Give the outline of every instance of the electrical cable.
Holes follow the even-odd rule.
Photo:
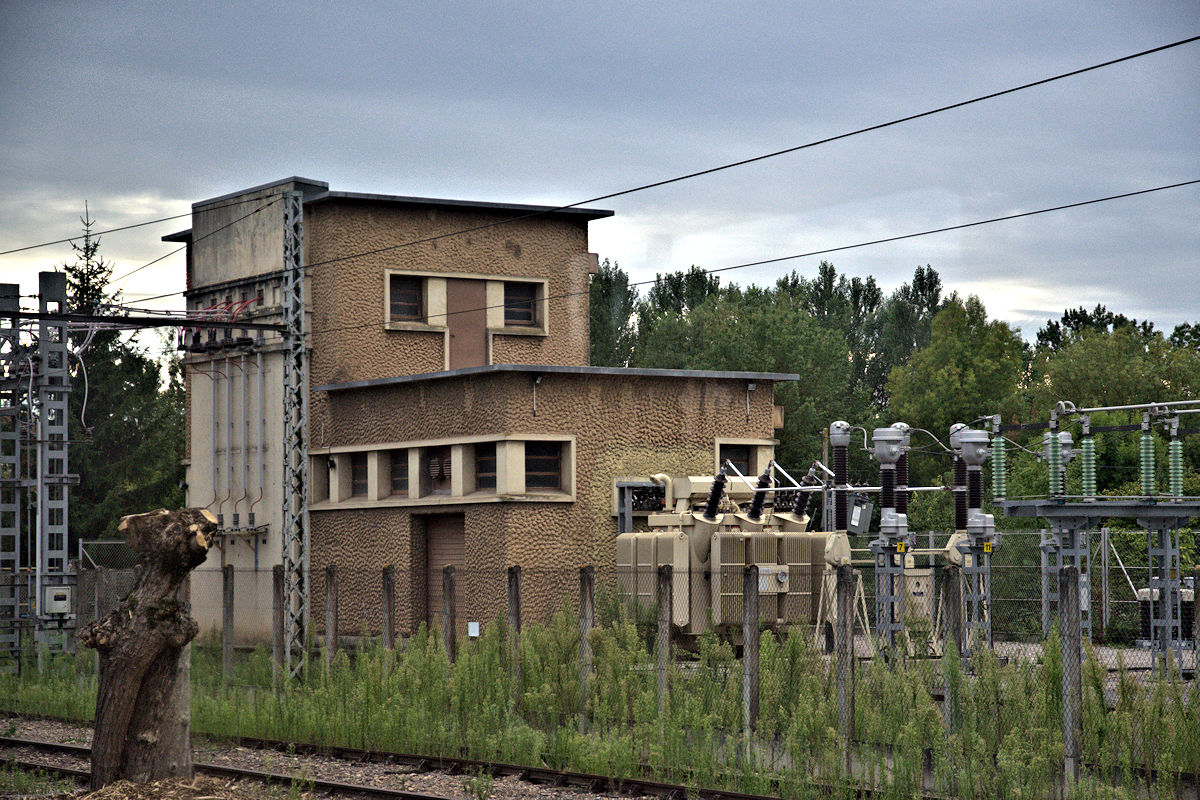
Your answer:
[[[82,235],[20,247],[0,252],[0,256],[16,253],[53,245],[72,242],[81,239],[100,236],[191,216],[193,212],[189,211],[185,213],[146,221]],[[262,198],[246,198],[230,202],[224,205],[201,209],[201,213],[217,210],[261,199]]]
[[[244,215],[233,220],[213,230],[190,242],[120,276],[109,280],[105,285],[109,286],[119,281],[126,279],[132,275],[152,265],[186,249],[190,244],[194,244],[226,229],[237,223],[242,221],[267,208],[282,199],[282,196],[278,195],[273,197],[261,206]]]
[[[754,261],[730,266],[703,270],[708,275],[844,251],[984,225],[1101,203],[1200,183],[1200,178],[1152,188],[1117,194],[1095,199],[1059,205],[1041,209],[996,217],[916,232],[824,249]],[[434,316],[441,318],[495,308],[505,308],[504,302],[477,308],[443,312]],[[378,326],[377,322],[314,330],[310,333],[326,333]],[[546,296],[546,301],[568,298],[589,293],[591,288],[582,290]],[[628,283],[629,288],[657,283],[656,278]]]
[[[762,161],[894,126],[1054,82],[1199,41],[1200,34],[1163,45],[1034,81],[864,127],[763,154],[593,197],[563,205],[546,208],[509,218],[450,232],[303,265],[306,269],[363,257],[479,231],[572,209],[588,204],[624,196]],[[142,300],[160,299],[174,293]]]
[[[80,352],[70,351],[76,357],[80,365],[84,383],[84,389],[80,413],[81,424],[85,431],[87,430],[86,421],[86,409],[88,400],[89,386],[87,371],[85,363]]]

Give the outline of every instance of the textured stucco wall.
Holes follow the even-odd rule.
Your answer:
[[[588,276],[594,262],[587,252],[587,223],[556,218],[536,218],[417,245],[392,249],[373,255],[325,264],[319,262],[350,254],[371,251],[495,222],[513,215],[511,211],[456,210],[397,206],[336,200],[305,206],[306,259],[312,264],[312,378],[313,385],[443,370],[443,335],[437,332],[385,330],[385,271],[390,269],[548,279],[547,296],[570,295],[548,302],[548,337],[495,335],[493,362],[585,364],[588,358],[587,303]]]
[[[763,380],[750,395],[750,416],[747,421],[745,381],[546,374],[537,390],[537,412],[534,416],[532,378],[527,374],[499,373],[329,394],[330,423],[326,431],[328,446],[382,445],[428,439],[491,434],[556,434],[576,437],[576,503],[520,502],[445,505],[434,508],[314,511],[311,515],[313,572],[338,562],[342,577],[340,625],[357,627],[365,605],[372,626],[378,625],[379,570],[393,562],[402,574],[424,545],[421,514],[462,512],[465,519],[465,571],[458,620],[489,619],[504,611],[506,567],[518,563],[525,571],[522,594],[527,619],[543,617],[573,595],[578,567],[589,563],[603,570],[614,562],[616,526],[610,508],[613,477],[627,475],[712,473],[715,438],[772,439],[773,392]],[[398,600],[398,627],[409,631],[425,611],[415,599]],[[423,563],[409,582],[415,597],[424,593]],[[347,590],[348,571],[359,575],[365,590]],[[314,589],[323,596],[323,586],[314,579]]]

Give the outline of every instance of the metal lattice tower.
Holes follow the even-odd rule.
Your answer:
[[[21,596],[19,576],[20,558],[20,450],[19,417],[21,405],[20,354],[18,320],[13,313],[19,310],[19,286],[15,284],[0,284],[0,654],[12,653],[20,647],[20,614]]]
[[[68,342],[65,322],[43,319],[38,322],[38,365],[36,380],[38,398],[37,465],[38,528],[36,542],[34,601],[40,643],[51,643],[46,634],[51,628],[62,629],[69,622],[64,614],[48,615],[45,608],[48,588],[65,586],[67,581],[68,531],[68,405],[70,389]],[[39,276],[39,310],[42,315],[64,313],[66,309],[66,273],[42,272]]]
[[[286,669],[289,676],[297,677],[303,666],[309,615],[309,532],[307,514],[307,347],[306,300],[304,287],[303,256],[302,197],[301,192],[285,192],[284,197],[283,309],[284,313],[284,408],[282,562],[284,571],[284,628]]]

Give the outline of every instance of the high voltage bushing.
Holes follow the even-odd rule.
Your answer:
[[[1171,495],[1177,498],[1183,496],[1183,454],[1181,441],[1176,434],[1170,441],[1168,447],[1169,478]]]
[[[908,483],[909,478],[908,457],[908,449],[910,444],[911,428],[907,423],[898,422],[890,426],[902,432],[902,451],[896,463],[895,475],[896,479],[895,506],[898,513],[907,514],[909,498]]]
[[[1062,453],[1061,444],[1056,427],[1052,427],[1051,431],[1044,435],[1045,452],[1048,468],[1048,475],[1049,495],[1059,495],[1063,493],[1062,476]]]
[[[829,426],[829,439],[832,450],[834,481],[834,530],[843,531],[847,529],[848,505],[848,491],[844,488],[848,483],[848,448],[851,437],[851,427],[848,422],[838,420]]]
[[[993,500],[1003,499],[1007,493],[1007,482],[1006,443],[1001,433],[997,432],[992,440],[992,474]]]
[[[967,429],[966,425],[957,423],[950,428],[949,439],[953,455],[953,486],[955,517],[955,530],[965,530],[967,522],[966,465],[962,458],[960,437]]]
[[[757,487],[758,491],[754,493],[747,515],[749,519],[756,521],[761,518],[767,494],[766,489],[770,488],[771,484],[770,469],[763,472],[758,478]]]
[[[727,478],[724,468],[723,466],[714,479],[706,503],[704,511],[704,518],[708,520],[715,520],[719,509]]]
[[[1155,458],[1154,439],[1152,433],[1148,430],[1144,430],[1141,436],[1140,445],[1140,470],[1142,494],[1148,496],[1154,494],[1155,484]]]
[[[1086,499],[1090,500],[1094,499],[1097,492],[1095,439],[1091,435],[1084,437],[1081,443],[1081,449],[1082,461],[1081,465],[1082,493]]]

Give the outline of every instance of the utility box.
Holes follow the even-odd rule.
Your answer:
[[[71,613],[72,586],[50,586],[44,588],[43,609],[44,614],[66,615]]]

